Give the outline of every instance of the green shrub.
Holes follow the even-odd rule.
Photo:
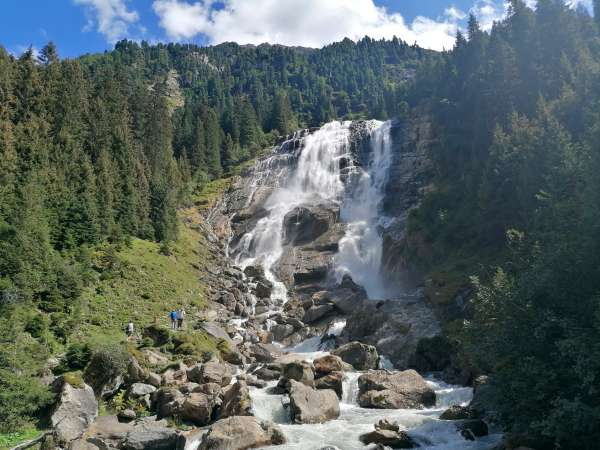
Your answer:
[[[171,338],[171,334],[170,330],[165,327],[156,324],[152,324],[145,328],[143,332],[143,337],[151,338],[157,348],[168,343]]]
[[[87,344],[77,343],[73,343],[68,347],[64,358],[56,370],[57,373],[61,373],[69,371],[82,370],[87,366],[92,356],[92,352]]]
[[[120,346],[107,346],[95,351],[84,373],[84,379],[93,388],[95,393],[99,394],[104,386],[109,382],[117,377],[126,373],[127,367],[130,357],[126,350]]]
[[[82,374],[80,371],[75,371],[73,372],[67,372],[62,375],[64,381],[71,386],[79,389],[84,387],[85,383],[83,379]]]
[[[51,403],[54,397],[49,388],[40,383],[39,379],[29,376],[25,376],[8,369],[0,369],[0,432],[3,433],[13,432],[30,423],[36,418],[40,411]]]
[[[189,342],[184,342],[175,348],[175,353],[185,355],[193,355],[196,351],[196,349],[193,343]]]
[[[154,342],[151,338],[147,337],[146,337],[142,339],[139,345],[139,348],[144,348],[153,347],[154,343]]]
[[[40,314],[36,314],[29,317],[25,323],[24,330],[30,334],[34,338],[38,339],[42,337],[47,333],[48,329],[48,321],[45,315]]]

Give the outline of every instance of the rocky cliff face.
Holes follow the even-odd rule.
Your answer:
[[[335,201],[308,201],[289,209],[277,225],[282,244],[271,262],[273,278],[283,283],[282,294],[287,300],[281,312],[271,318],[277,323],[271,329],[283,344],[294,344],[310,336],[323,336],[337,321],[344,320],[347,326],[326,344],[333,346],[356,340],[375,345],[379,351],[400,367],[408,367],[419,339],[439,334],[439,326],[435,316],[415,287],[419,284],[417,275],[404,260],[405,228],[409,211],[418,205],[427,187],[430,165],[426,156],[431,134],[426,120],[391,121],[390,127],[391,151],[379,206],[381,218],[376,226],[382,237],[381,270],[397,291],[389,299],[378,302],[368,299],[367,292],[347,277],[335,273],[341,244],[347,235],[348,224],[340,211],[340,203]],[[286,139],[268,155],[241,174],[212,216],[213,228],[221,230],[220,237],[233,261],[241,262],[240,254],[260,255],[250,261],[253,267],[264,264],[265,253],[256,251],[256,245],[266,245],[255,236],[271,225],[274,196],[295,175],[306,140],[316,130],[303,130]],[[348,197],[360,187],[360,176],[373,161],[373,122],[357,121],[350,124],[346,146],[348,150],[337,155],[339,178]],[[254,312],[265,313],[282,303],[262,295],[254,305]],[[257,285],[270,284],[270,295],[275,285],[262,274]]]

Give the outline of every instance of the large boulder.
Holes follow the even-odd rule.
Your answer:
[[[341,400],[343,391],[343,372],[331,372],[319,378],[315,382],[315,388],[320,389],[332,389]]]
[[[63,378],[58,380],[56,386],[59,390],[59,398],[50,419],[53,428],[55,433],[55,437],[58,442],[66,444],[80,437],[94,421],[98,415],[98,404],[95,397],[94,390],[88,385],[83,383],[72,385]]]
[[[145,396],[151,394],[156,391],[156,387],[149,384],[139,383],[134,383],[127,389],[127,394],[128,398],[137,399]]]
[[[356,370],[364,370],[377,369],[378,367],[379,357],[376,348],[370,345],[366,345],[356,341],[344,345],[333,351],[332,354],[340,357],[343,361],[352,365]]]
[[[321,305],[313,306],[306,310],[302,319],[303,323],[311,324],[323,318],[334,311],[334,306],[331,304],[323,304]]]
[[[359,396],[358,401],[360,406],[366,408],[389,409],[416,409],[426,407],[434,406],[436,399],[435,392],[415,370],[407,370],[400,372],[374,371],[360,376],[358,380],[359,388]]]
[[[210,362],[195,365],[187,370],[187,378],[191,381],[201,384],[212,383],[218,384],[222,386],[226,386],[230,384],[232,377],[231,371],[228,365],[216,360],[208,361]]]
[[[332,390],[317,390],[291,379],[289,396],[291,410],[294,423],[301,424],[310,424],[321,423],[338,418],[340,414],[339,401],[336,393]]]
[[[245,381],[240,380],[226,389],[223,398],[219,414],[219,418],[223,418],[235,416],[248,416],[252,415],[252,403],[248,386]]]
[[[176,416],[180,415],[185,399],[184,395],[177,389],[170,387],[161,387],[153,395],[153,404],[159,418]]]
[[[281,350],[277,347],[271,344],[256,343],[248,346],[247,351],[248,356],[255,361],[261,363],[269,363],[273,362],[277,358],[282,355]]]
[[[198,450],[243,450],[274,445],[281,445],[285,443],[285,438],[280,428],[269,421],[263,421],[251,416],[237,416],[219,420],[210,427],[208,431],[203,437]]]
[[[296,207],[284,217],[283,224],[283,243],[295,246],[303,245],[313,241],[327,231],[339,218],[339,206],[333,205],[309,205]]]
[[[347,364],[343,362],[339,356],[331,355],[331,354],[316,359],[312,362],[317,376],[323,376],[332,372],[339,372],[347,370],[349,368]]]
[[[312,366],[308,363],[304,361],[294,361],[284,365],[281,373],[283,378],[287,380],[294,380],[302,383],[308,386],[314,386],[314,374]]]
[[[202,393],[191,393],[184,401],[181,410],[181,416],[184,420],[188,420],[200,426],[206,425],[210,422],[215,404],[215,400],[212,396]]]
[[[465,439],[473,441],[479,437],[483,437],[488,435],[488,425],[482,420],[477,419],[473,420],[467,420],[463,422],[458,424],[457,427]]]
[[[162,427],[142,429],[128,433],[126,438],[121,447],[124,450],[172,450],[176,448],[178,439],[178,434],[176,430],[172,428]]]
[[[386,420],[380,420],[375,426],[375,431],[361,435],[360,440],[365,444],[377,444],[378,446],[386,446],[395,449],[402,449],[418,447],[418,445],[410,438],[406,432],[400,429],[399,425],[395,422],[390,422]]]
[[[459,405],[453,405],[445,411],[439,416],[440,420],[459,420],[474,419],[475,415],[473,411],[468,407],[463,406]]]

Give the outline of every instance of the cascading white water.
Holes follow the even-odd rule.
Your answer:
[[[353,161],[350,151],[350,122],[335,122],[326,124],[317,131],[305,137],[296,165],[290,171],[273,162],[282,155],[276,154],[264,161],[257,172],[259,177],[269,176],[277,187],[265,203],[268,214],[257,223],[254,229],[243,236],[235,251],[235,263],[241,267],[259,264],[265,269],[266,276],[275,286],[272,297],[286,301],[286,287],[276,279],[272,269],[283,253],[282,232],[284,216],[300,205],[316,205],[321,203],[338,204],[342,221],[347,224],[347,231],[339,244],[340,250],[335,259],[335,272],[340,279],[344,273],[350,274],[356,282],[364,286],[371,298],[381,298],[386,294],[380,273],[382,243],[378,228],[383,190],[391,160],[390,122],[368,121],[371,136],[372,156],[367,168],[355,168],[356,181],[350,190],[342,180],[342,162]]]
[[[285,216],[298,206],[331,203],[340,205],[340,215],[347,228],[334,261],[336,275],[341,278],[347,272],[358,283],[365,287],[370,298],[383,298],[387,294],[380,272],[382,244],[379,228],[382,219],[381,208],[388,171],[392,159],[391,124],[373,121],[368,123],[371,149],[369,162],[363,167],[346,167],[347,162],[354,159],[350,152],[351,122],[332,122],[304,138],[301,148],[285,154],[276,153],[260,163],[255,182],[258,187],[268,177],[268,185],[276,187],[264,205],[267,213],[249,233],[245,234],[233,252],[236,264],[244,268],[249,265],[262,265],[267,278],[275,284],[272,299],[286,300],[286,287],[276,279],[273,268],[283,253],[283,226]],[[372,431],[375,423],[382,419],[398,422],[423,449],[440,450],[482,450],[491,448],[498,440],[498,434],[472,442],[463,440],[452,421],[441,421],[437,418],[449,404],[462,404],[470,400],[472,393],[470,389],[446,385],[432,380],[428,381],[437,392],[438,404],[433,408],[422,410],[381,410],[360,408],[357,402],[359,372],[346,372],[343,384],[343,395],[340,405],[340,418],[321,424],[292,425],[286,403],[286,396],[270,394],[269,389],[277,383],[272,381],[265,389],[250,389],[255,417],[279,423],[288,442],[278,448],[289,450],[314,450],[330,445],[345,450],[357,450],[366,448],[359,440],[360,435]],[[314,336],[286,351],[301,354],[302,359],[309,361],[328,353],[319,336]],[[332,322],[325,335],[340,335],[347,322],[343,319]],[[382,359],[382,368],[393,369],[390,362]],[[353,170],[350,182],[343,182],[348,170]]]
[[[277,280],[272,271],[274,265],[282,254],[282,229],[284,217],[297,206],[325,202],[338,202],[345,187],[340,177],[340,159],[349,155],[349,130],[350,122],[331,122],[305,138],[296,166],[291,173],[282,170],[277,174],[276,179],[279,186],[268,199],[264,206],[269,214],[260,220],[252,231],[244,235],[237,248],[236,264],[243,268],[249,265],[260,264],[265,270],[265,275],[275,286],[272,298],[287,300],[286,287]],[[270,158],[265,163],[267,172]],[[278,154],[271,158],[280,158]]]
[[[341,215],[342,221],[348,224],[345,236],[339,241],[339,252],[335,259],[338,278],[347,273],[351,275],[354,281],[365,288],[370,298],[384,298],[387,293],[380,271],[380,267],[382,252],[382,240],[378,228],[382,217],[380,207],[384,194],[384,189],[392,156],[392,145],[390,132],[391,122],[372,122],[371,139],[371,158],[367,167],[359,173],[359,178],[355,188],[342,204]]]

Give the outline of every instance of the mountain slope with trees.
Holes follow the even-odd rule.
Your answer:
[[[507,18],[495,24],[490,33],[483,33],[474,17],[470,18],[467,35],[459,34],[455,49],[419,72],[410,95],[410,103],[429,110],[438,142],[431,154],[435,164],[435,187],[411,216],[408,241],[424,243],[427,253],[415,246],[409,252],[413,262],[430,272],[443,271],[462,275],[477,274],[470,284],[476,288],[472,315],[457,335],[476,365],[491,377],[494,408],[509,431],[530,435],[529,448],[593,449],[599,440],[600,390],[599,354],[600,330],[600,282],[598,241],[600,144],[600,38],[598,1],[596,21],[582,8],[573,10],[560,0],[539,0],[534,11],[521,0],[511,0]]]

